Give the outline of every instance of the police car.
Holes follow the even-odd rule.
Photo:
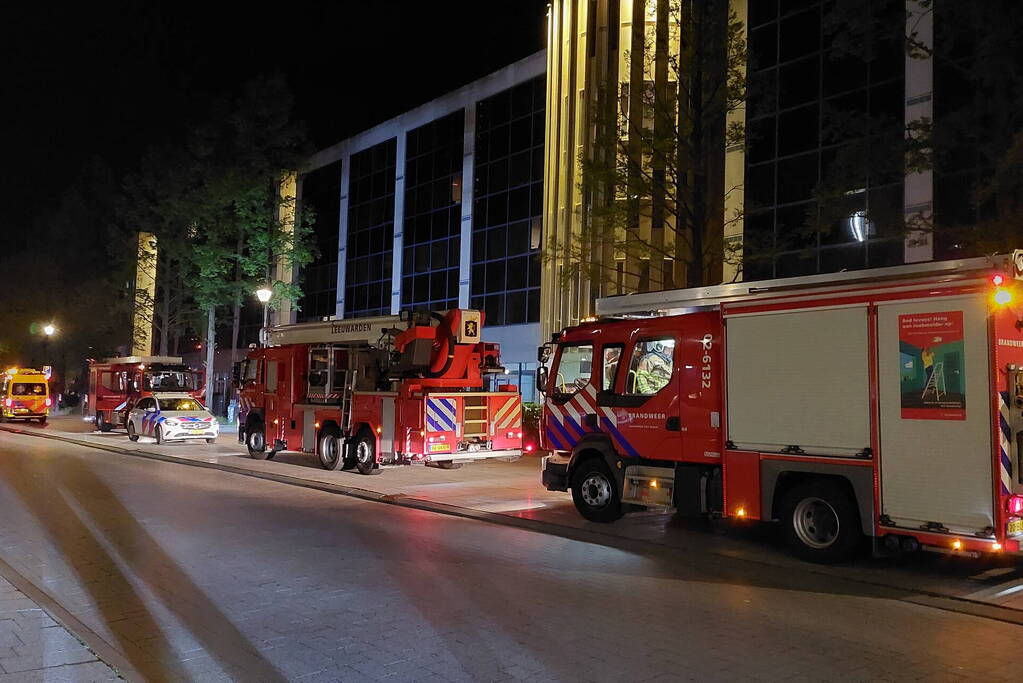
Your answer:
[[[154,438],[158,445],[173,440],[205,439],[207,443],[214,443],[219,433],[219,422],[196,399],[186,393],[161,393],[155,396],[145,397],[139,400],[129,415],[127,427],[128,436],[131,441],[138,441],[140,437]]]

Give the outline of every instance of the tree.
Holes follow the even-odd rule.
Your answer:
[[[292,270],[312,261],[311,214],[294,219],[296,197],[285,191],[289,169],[296,168],[309,151],[303,127],[291,120],[292,99],[281,76],[250,80],[238,97],[216,101],[204,121],[194,126],[185,143],[151,150],[138,173],[125,186],[133,205],[131,229],[151,231],[159,237],[161,267],[158,271],[158,323],[162,351],[167,345],[167,336],[184,325],[205,333],[207,356],[207,393],[212,398],[213,362],[215,357],[218,308],[233,308],[234,316],[232,346],[236,346],[239,312],[243,300],[259,285],[266,283],[278,269]],[[297,284],[281,281],[274,284],[274,302],[299,299],[301,293]]]
[[[747,48],[744,23],[725,0],[657,0],[653,37],[636,30],[626,57],[629,74],[627,82],[599,89],[590,112],[593,142],[580,156],[584,213],[581,230],[566,244],[551,242],[546,249],[548,258],[558,253],[579,264],[592,282],[620,278],[620,291],[646,291],[685,284],[692,287],[720,280],[724,264],[738,265],[742,246],[725,243],[723,229],[725,196],[740,189],[722,185],[724,147],[742,140],[742,126],[726,125],[729,115],[745,105]],[[645,26],[645,3],[634,3],[633,26]]]

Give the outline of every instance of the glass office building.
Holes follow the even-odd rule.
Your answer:
[[[540,52],[313,155],[299,174],[300,205],[314,207],[318,258],[300,274],[304,295],[293,321],[390,315],[405,310],[444,310],[454,308],[477,308],[486,312],[484,339],[502,344],[502,358],[510,373],[495,381],[516,383],[532,399],[536,349],[540,342],[539,312],[541,223],[544,151],[545,55]]]

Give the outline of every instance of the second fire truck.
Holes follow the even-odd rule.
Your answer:
[[[128,356],[89,362],[89,391],[86,413],[100,431],[106,432],[112,429],[126,427],[129,414],[139,399],[161,392],[185,392],[201,402],[204,394],[204,372],[186,366],[181,357],[161,356]]]
[[[891,550],[933,549],[947,553],[1023,553],[1023,252],[1013,256],[973,259],[607,298],[596,305],[603,318],[566,329],[540,351],[540,360],[549,364],[541,434],[546,449],[542,479],[548,490],[571,490],[577,509],[589,520],[610,522],[636,507],[676,508],[677,512],[780,522],[796,555],[825,562],[848,556],[864,536],[880,539]]]
[[[507,384],[492,392],[483,390],[486,374],[502,373],[498,345],[481,341],[483,314],[478,311],[457,309],[441,313],[413,313],[400,316],[324,321],[281,326],[268,330],[269,347],[251,350],[246,360],[235,367],[235,378],[240,397],[239,434],[252,458],[265,459],[285,450],[315,453],[324,469],[356,469],[363,474],[379,474],[382,465],[423,464],[452,469],[472,460],[520,457],[522,450],[522,403],[516,387]]]

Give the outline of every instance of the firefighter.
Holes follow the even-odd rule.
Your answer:
[[[670,355],[671,349],[667,349],[661,340],[647,343],[646,351],[641,357],[635,369],[635,393],[642,395],[651,395],[656,393],[667,384],[670,379],[672,368],[672,361]]]

